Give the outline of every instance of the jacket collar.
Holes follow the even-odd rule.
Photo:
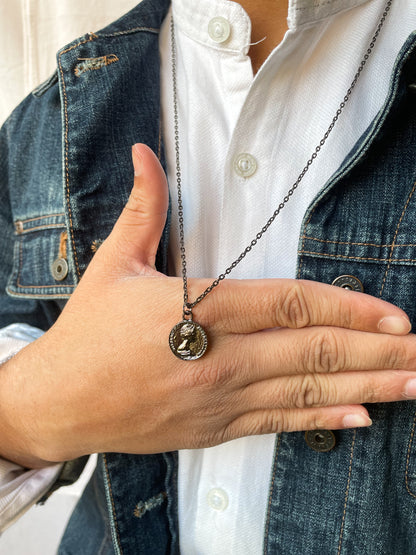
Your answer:
[[[168,10],[170,4],[170,0],[142,0],[138,5],[117,20],[113,22],[95,34],[99,36],[114,35],[120,34],[121,35],[136,31],[140,28],[146,28],[159,30]]]

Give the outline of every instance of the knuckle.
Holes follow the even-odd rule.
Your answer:
[[[362,402],[369,403],[375,403],[381,401],[381,397],[382,397],[384,392],[384,398],[386,395],[386,391],[383,392],[379,385],[374,381],[364,386],[361,394],[362,396]]]
[[[259,433],[263,434],[274,433],[280,433],[286,429],[285,416],[285,411],[281,410],[274,410],[266,412],[262,420],[261,426],[261,430]]]
[[[221,444],[238,438],[248,434],[241,433],[241,424],[234,422],[230,422],[218,431],[215,437],[215,442],[210,445],[212,446]]]
[[[330,328],[323,328],[311,334],[307,345],[305,365],[305,370],[310,373],[332,373],[346,368],[347,364],[347,353],[343,343],[336,331]]]
[[[247,423],[244,430],[240,435],[258,435],[287,432],[292,432],[309,429],[320,429],[325,427],[323,419],[317,414],[310,414],[306,419],[303,411],[288,409],[272,409],[274,410],[263,411],[250,416],[250,420]]]
[[[250,416],[250,418],[245,426],[244,435],[259,435],[282,432],[285,428],[285,411],[277,409],[275,410],[270,410],[256,413]]]
[[[333,306],[336,310],[336,318],[340,327],[347,328],[351,328],[352,324],[356,318],[356,311],[351,303],[347,303],[343,302],[345,303],[340,303],[339,307]],[[348,294],[348,291],[345,292]]]
[[[310,326],[312,319],[310,309],[305,293],[305,288],[301,282],[295,281],[293,285],[281,301],[277,308],[278,313],[277,318],[280,325],[291,328],[300,328]]]
[[[202,302],[204,321],[206,327],[217,331],[217,333],[225,335],[235,328],[235,323],[237,318],[240,325],[248,326],[252,320],[255,309],[255,301],[240,294],[238,288],[232,287],[230,283],[225,280],[221,282],[221,286],[216,289],[216,294],[207,296],[205,302],[205,306]],[[211,284],[208,279],[206,283],[200,282],[198,289],[204,288]],[[192,280],[190,280],[191,286],[191,297],[192,295]]]
[[[327,394],[322,385],[322,380],[312,373],[301,377],[301,379],[296,381],[289,392],[288,398],[290,402],[290,406],[299,409],[309,408],[326,404]]]
[[[299,410],[293,409],[295,410],[290,410],[285,422],[284,426],[284,430],[287,432],[301,431],[322,429],[326,428],[327,424],[321,416],[317,412],[313,411],[307,411]]]
[[[137,187],[133,187],[128,198],[127,202],[124,207],[125,214],[128,215],[131,213],[135,214],[143,212],[143,198]]]
[[[220,294],[216,295],[207,295],[204,308],[204,303],[201,303],[201,310],[203,310],[204,323],[207,329],[214,329],[224,331],[230,328],[230,321],[229,314],[227,314],[227,305],[224,301],[223,295]],[[192,287],[192,280],[189,281]],[[229,284],[220,284],[226,286]],[[191,293],[192,295],[192,288]]]
[[[314,414],[310,416],[309,416],[305,422],[302,422],[302,426],[297,429],[308,430],[317,430],[326,429],[332,427],[329,425],[328,427],[328,422],[319,414]]]
[[[197,449],[211,447],[216,445],[221,442],[217,435],[216,431],[206,430],[203,431],[199,430],[192,430],[188,432],[186,439],[186,449]]]
[[[411,359],[410,354],[404,346],[400,344],[399,346],[396,338],[390,338],[384,345],[380,353],[381,362],[380,366],[383,368],[396,369],[406,369],[413,366],[416,362],[415,358]]]
[[[228,384],[234,374],[235,362],[221,363],[217,360],[213,358],[208,358],[202,365],[200,361],[192,366],[191,372],[188,370],[184,375],[185,386],[194,389],[201,389],[216,390]]]
[[[252,413],[248,413],[228,423],[221,431],[221,439],[218,441],[221,443],[243,437],[261,435],[271,433],[278,433],[282,430],[281,419],[279,415],[281,411],[257,411]]]
[[[311,411],[306,413],[302,410],[281,408],[264,410],[248,414],[232,422],[222,431],[221,442],[228,441],[238,437],[271,434],[278,434],[284,432],[290,432],[313,429],[319,429],[326,428],[328,422],[322,416],[319,411]]]
[[[389,402],[398,400],[397,391],[397,376],[392,375],[392,376],[386,379],[385,374],[383,377],[375,375],[364,385],[361,391],[362,403],[372,403]]]

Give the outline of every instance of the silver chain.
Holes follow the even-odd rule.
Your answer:
[[[219,275],[192,303],[188,301],[187,269],[184,236],[184,223],[182,197],[180,160],[177,89],[177,65],[175,33],[173,15],[171,19],[171,47],[174,115],[174,130],[176,161],[177,195],[181,259],[184,297],[183,312],[183,319],[192,319],[192,309],[200,302],[223,280],[229,275],[232,271],[253,248],[266,232],[288,202],[321,150],[345,107],[358,80],[371,54],[389,11],[393,0],[388,0],[375,32],[351,83],[346,92],[329,126],[294,183],[271,216],[249,244],[224,272]]]

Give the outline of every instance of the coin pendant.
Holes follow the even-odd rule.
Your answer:
[[[183,320],[172,328],[169,338],[169,344],[172,351],[177,357],[183,360],[195,360],[203,356],[208,346],[207,336],[203,328],[197,323],[191,320]]]

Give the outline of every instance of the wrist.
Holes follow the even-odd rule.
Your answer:
[[[45,416],[48,412],[48,407],[42,406],[42,395],[38,395],[39,383],[38,378],[43,368],[37,363],[37,350],[34,344],[30,344],[2,365],[0,371],[0,456],[27,468],[42,468],[62,461],[56,460],[50,455],[54,452],[47,444],[46,421]]]

